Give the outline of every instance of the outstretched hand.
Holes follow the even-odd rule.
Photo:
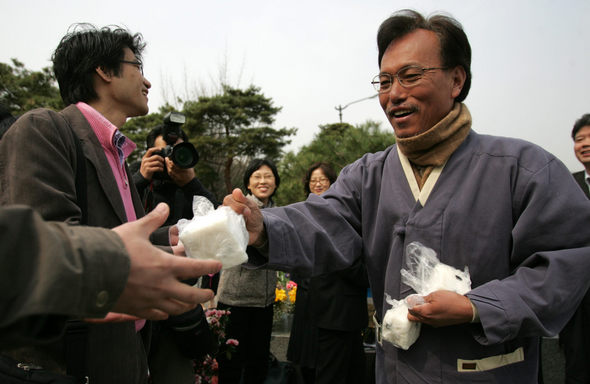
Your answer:
[[[129,255],[131,263],[128,279],[123,292],[113,307],[113,311],[153,320],[162,320],[167,318],[169,314],[180,314],[192,309],[198,304],[211,300],[214,296],[211,290],[192,287],[179,281],[219,272],[221,268],[221,262],[210,260],[199,260],[175,256],[165,252],[152,245],[149,241],[149,235],[164,223],[170,210],[166,204],[161,203],[154,210],[144,217],[136,221],[124,224],[113,229],[121,238]],[[110,315],[114,319],[118,316]]]
[[[451,291],[445,290],[438,290],[424,297],[425,304],[417,305],[409,309],[408,320],[427,324],[435,327],[439,327],[467,323],[471,321],[473,314],[473,310],[470,301],[467,297]]]
[[[249,234],[249,245],[262,245],[266,239],[266,234],[264,228],[264,224],[261,211],[255,202],[247,198],[244,195],[240,189],[237,188],[233,190],[231,195],[228,195],[224,198],[223,205],[232,208],[237,214],[242,214],[245,220],[247,230]]]

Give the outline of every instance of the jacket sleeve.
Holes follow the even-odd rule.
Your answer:
[[[467,295],[478,309],[481,325],[475,336],[480,343],[485,345],[499,343],[519,337],[535,335],[554,335],[558,333],[574,312],[590,284],[588,277],[590,266],[590,205],[563,164],[555,159],[541,169],[525,177],[518,177],[514,185],[513,210],[512,248],[510,258],[513,273],[503,279],[490,281],[475,288]],[[524,175],[528,170],[520,169]]]
[[[60,335],[67,319],[71,317],[104,317],[123,291],[130,268],[130,262],[122,242],[117,234],[107,229],[73,226],[62,223],[44,222],[39,215],[30,208],[22,206],[10,206],[0,209],[0,269],[3,275],[0,281],[0,344],[22,344],[47,341]]]
[[[269,268],[289,270],[299,276],[304,277],[343,270],[348,268],[363,255],[361,209],[359,201],[362,167],[356,163],[343,169],[337,181],[320,197],[310,193],[306,201],[289,205],[285,207],[271,208],[263,210],[264,223],[268,236]],[[260,264],[259,260],[249,259],[249,263]]]

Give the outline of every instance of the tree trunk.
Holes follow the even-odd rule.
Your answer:
[[[231,177],[231,168],[233,161],[233,156],[231,156],[226,159],[224,169],[224,178],[226,189],[227,194],[231,194],[232,190]]]

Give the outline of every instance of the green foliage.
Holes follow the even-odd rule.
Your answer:
[[[200,153],[202,159],[197,166],[199,177],[203,183],[219,197],[224,196],[236,187],[241,187],[244,169],[248,162],[254,157],[266,157],[278,162],[282,154],[282,148],[289,143],[288,137],[296,133],[296,128],[286,128],[276,129],[272,127],[276,114],[282,109],[273,105],[272,99],[264,96],[259,87],[251,86],[244,90],[223,85],[223,94],[211,96],[202,96],[196,101],[186,101],[182,112],[186,115],[187,121],[183,128]]]
[[[58,90],[55,78],[52,71],[49,67],[44,68],[40,71],[31,71],[25,68],[23,63],[13,58],[10,64],[0,63],[0,103],[5,104],[13,115],[20,115],[31,109],[42,107],[58,110],[62,109],[64,105]]]
[[[194,169],[198,178],[208,189],[221,199],[235,187],[241,187],[243,174],[248,162],[254,157],[265,157],[277,162],[282,155],[282,148],[291,142],[286,139],[297,131],[293,128],[276,129],[272,127],[276,115],[282,108],[274,107],[271,98],[266,98],[257,87],[251,86],[244,90],[223,86],[223,94],[201,97],[197,100],[186,101],[181,112],[186,116],[186,122],[182,127],[191,142],[198,150],[201,159]],[[129,162],[138,161],[145,153],[145,139],[150,130],[156,126],[162,124],[164,115],[174,109],[169,105],[165,105],[156,113],[131,119],[120,129],[139,146],[130,157]]]
[[[305,146],[296,154],[289,152],[283,158],[278,167],[281,178],[280,192],[277,196],[276,201],[278,205],[284,205],[303,200],[307,197],[304,192],[303,179],[307,170],[313,163],[321,161],[329,163],[337,173],[345,166],[353,162],[366,153],[371,153],[381,151],[394,143],[394,137],[393,132],[385,132],[380,129],[379,123],[368,121],[356,127],[346,123],[337,123],[320,126],[320,131],[309,145]]]

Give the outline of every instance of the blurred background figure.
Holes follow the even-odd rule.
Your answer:
[[[566,384],[582,383],[590,383],[590,294],[587,292],[577,310],[560,333],[559,338],[560,343],[565,355],[565,379]],[[572,132],[572,138],[574,142],[574,150],[576,157],[584,167],[583,171],[573,173],[573,176],[584,193],[590,200],[590,114],[585,114],[575,122]]]
[[[235,353],[228,359],[224,356],[219,357],[219,384],[238,383],[243,379],[244,384],[263,383],[268,373],[273,315],[273,306],[275,299],[275,289],[277,281],[276,271],[261,269],[248,269],[241,266],[237,266],[222,271],[217,294],[219,309],[227,309],[231,311],[226,332],[227,338],[237,339],[239,344]],[[255,200],[260,208],[269,208],[274,206],[272,198],[280,184],[280,178],[276,166],[268,159],[255,159],[248,165],[243,178],[244,187],[249,198]],[[247,253],[256,252],[253,247],[248,247]]]
[[[362,334],[368,323],[367,304],[366,300],[368,281],[366,269],[362,263],[357,263],[348,269],[312,278],[295,278],[298,285],[294,319],[286,358],[295,365],[295,382],[300,384],[323,383],[364,383],[365,361]],[[303,180],[303,184],[307,195],[311,193],[321,196],[336,181],[337,175],[328,163],[319,162],[313,164],[307,171]]]

